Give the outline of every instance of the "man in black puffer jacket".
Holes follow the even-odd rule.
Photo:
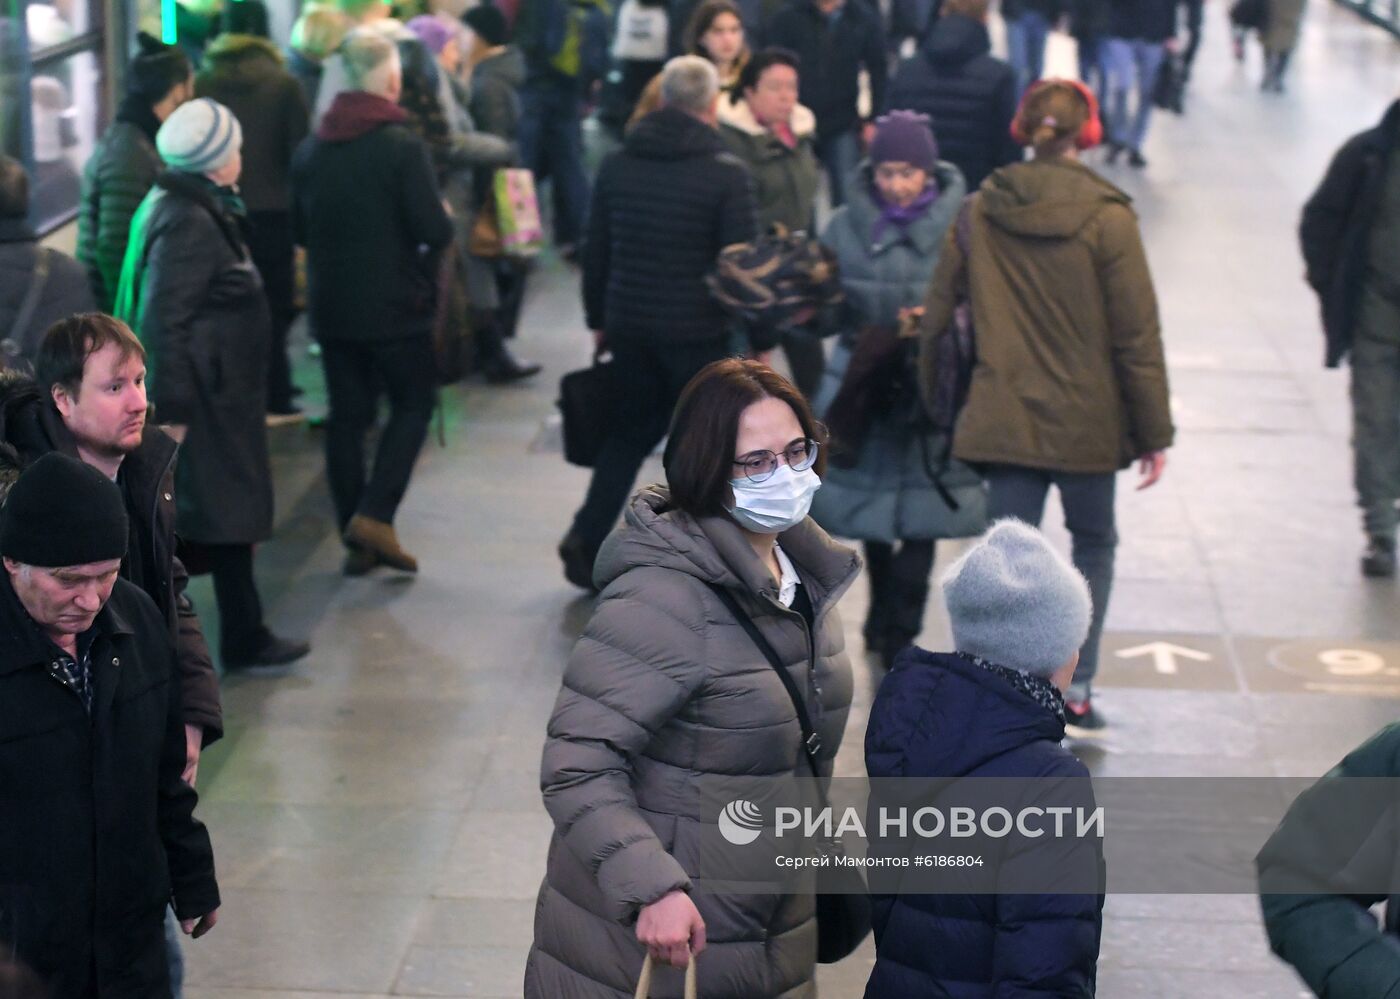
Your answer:
[[[941,14],[916,54],[900,64],[889,93],[888,110],[912,110],[930,116],[942,157],[957,166],[966,180],[969,191],[975,191],[993,170],[1023,158],[1021,146],[1010,137],[1009,128],[1017,106],[1016,74],[1009,64],[990,55],[991,45],[986,23],[989,0],[947,0]]]
[[[624,148],[608,157],[599,170],[591,207],[583,261],[583,294],[587,321],[599,348],[611,350],[619,393],[617,411],[610,415],[614,428],[597,459],[587,496],[559,550],[569,582],[591,590],[593,559],[627,499],[642,462],[662,438],[680,391],[701,368],[726,354],[729,332],[727,317],[711,297],[704,281],[722,247],[753,240],[756,230],[753,184],[743,163],[729,153],[717,130],[718,75],[711,62],[685,55],[669,62],[662,76],[663,108],[643,118],[629,133]]]

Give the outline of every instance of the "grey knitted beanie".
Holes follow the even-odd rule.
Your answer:
[[[241,127],[236,117],[227,107],[209,98],[201,98],[184,103],[172,113],[161,126],[156,137],[157,149],[162,159],[171,169],[194,174],[205,174],[217,171],[230,162],[242,146]]]
[[[1050,546],[1039,530],[1015,519],[999,520],[978,543],[949,569],[941,581],[957,651],[1046,678],[1067,662],[1088,636],[1092,606],[1089,588],[1083,576]]]

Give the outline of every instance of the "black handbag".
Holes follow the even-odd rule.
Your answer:
[[[872,930],[872,914],[866,883],[859,869],[832,865],[817,868],[816,909],[818,928],[818,962],[824,964],[836,963],[855,951]],[[821,808],[829,808],[829,799],[817,766],[817,756],[821,748],[821,740],[811,721],[804,698],[774,649],[729,591],[711,582],[710,587],[763,654],[778,675],[794,705],[803,737],[803,753],[812,772]],[[843,853],[843,847],[834,839],[826,839],[819,845],[822,853],[835,857]]]
[[[616,403],[612,362],[596,354],[590,367],[565,374],[561,379],[557,405],[561,412],[564,457],[569,463],[591,469],[612,427],[612,415]]]

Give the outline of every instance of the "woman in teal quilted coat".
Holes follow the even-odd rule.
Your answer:
[[[835,456],[811,513],[828,533],[863,541],[870,578],[870,607],[863,633],[867,647],[889,661],[920,634],[937,539],[975,536],[985,528],[985,497],[981,478],[967,466],[946,457],[946,440],[911,421],[912,407],[901,405],[883,382],[870,409],[858,444],[841,459]],[[955,222],[967,188],[956,166],[937,159],[937,147],[926,116],[897,111],[879,121],[867,163],[861,165],[848,188],[848,202],[832,218],[821,239],[838,257],[846,301],[840,319],[842,328],[817,396],[817,409],[827,417],[848,373],[858,342],[881,328],[886,341],[908,311],[921,303],[949,227]]]

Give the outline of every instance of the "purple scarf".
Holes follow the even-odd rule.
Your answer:
[[[879,244],[887,228],[892,224],[898,227],[902,232],[912,223],[924,215],[930,206],[937,200],[941,193],[935,180],[931,176],[927,187],[907,207],[886,203],[881,196],[877,188],[872,184],[872,194],[876,203],[881,209],[881,213],[874,225],[871,236],[872,244]]]

